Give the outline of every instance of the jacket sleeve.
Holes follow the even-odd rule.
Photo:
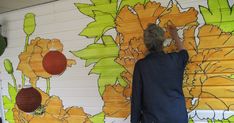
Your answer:
[[[131,123],[140,123],[141,119],[141,115],[142,101],[142,79],[139,67],[139,63],[138,61],[135,65],[133,76],[132,89],[131,106]]]
[[[182,67],[185,68],[185,67],[187,63],[189,58],[189,54],[188,54],[187,50],[182,50],[178,52],[179,57],[179,61],[180,61]]]

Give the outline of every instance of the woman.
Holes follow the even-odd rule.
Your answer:
[[[188,60],[188,54],[179,38],[177,33],[177,29],[173,26],[169,26],[168,29],[173,40],[175,40],[178,52],[171,53],[165,54],[163,51],[163,43],[165,39],[163,29],[154,24],[150,24],[144,32],[144,42],[149,52],[149,53],[145,58],[140,60],[136,62],[133,76],[133,80],[131,104],[131,123],[188,123],[188,119],[182,87],[184,69]]]

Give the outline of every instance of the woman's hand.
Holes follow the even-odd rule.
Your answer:
[[[168,27],[167,27],[172,39],[176,40],[179,39],[178,33],[177,32],[177,28],[173,25],[168,25]]]
[[[168,25],[168,27],[167,27],[172,39],[175,40],[178,51],[185,49],[185,48],[182,42],[181,42],[177,32],[177,28],[173,25]]]

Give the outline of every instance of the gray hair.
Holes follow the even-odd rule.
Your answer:
[[[147,28],[144,31],[144,41],[145,45],[149,51],[150,52],[161,52],[163,49],[163,43],[165,39],[164,34],[165,33],[163,29],[155,24],[149,24]]]

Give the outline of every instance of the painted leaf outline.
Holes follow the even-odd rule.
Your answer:
[[[13,112],[12,110],[8,110],[5,114],[5,118],[6,118],[8,122],[13,123],[14,123],[14,119]]]
[[[105,114],[106,113],[102,112],[100,113],[99,113],[89,118],[91,122],[96,123],[104,123],[105,115]]]
[[[118,82],[122,84],[123,85],[127,85],[125,81],[124,81],[120,75],[122,75],[120,74],[126,70],[119,64],[115,62],[115,58],[117,57],[110,57],[108,58],[104,58],[99,60],[95,66],[91,69],[90,73],[95,74],[100,74],[98,81],[99,91],[100,95],[102,95],[104,91],[106,86],[109,85],[113,85],[117,83]]]
[[[13,118],[14,120],[13,115],[12,109],[13,109],[15,104],[15,100],[17,92],[15,87],[9,83],[8,84],[8,91],[10,98],[5,95],[3,97],[4,109],[7,109],[7,113],[6,111],[5,116],[8,122],[14,123]]]
[[[85,15],[90,16],[92,18],[96,17],[94,16],[96,15],[92,12],[96,10],[99,11],[107,13],[112,14],[113,18],[114,17],[116,16],[117,8],[117,0],[89,0],[93,3],[92,4],[80,3],[75,3],[75,5],[79,11]]]
[[[99,0],[101,1],[95,0],[91,0],[91,1],[93,4],[92,5],[83,3],[75,3],[75,5],[79,10],[82,13],[95,19],[95,21],[89,23],[85,29],[84,28],[80,34],[81,36],[85,36],[89,38],[95,38],[94,42],[96,43],[101,37],[104,33],[110,29],[114,28],[115,23],[114,21],[116,16],[117,10],[117,0],[109,1],[111,0]],[[136,3],[140,3],[144,4],[150,0],[122,0],[118,9],[119,10],[126,5],[134,6]]]
[[[225,32],[234,32],[234,12],[233,14],[234,9],[234,5],[233,4],[231,8],[228,1],[229,0],[215,0],[215,3],[214,0],[207,0],[208,8],[205,7],[200,5],[199,8],[201,13],[203,17],[203,18],[207,24],[212,24],[218,26]]]
[[[11,110],[12,107],[14,107],[14,103],[12,103],[10,99],[5,95],[3,95],[3,99],[4,109],[10,110],[9,109]]]
[[[94,16],[95,21],[92,22],[87,25],[88,26],[84,28],[80,34],[82,36],[87,36],[89,38],[95,38],[95,43],[102,37],[104,33],[110,29],[114,28],[115,23],[114,22],[114,18],[111,14],[104,12],[95,10],[94,12],[93,10]]]
[[[118,50],[119,50],[116,43],[114,41],[112,37],[113,36],[103,36],[102,39],[103,43],[97,43],[88,45],[87,47],[81,50],[76,51],[72,51],[72,52],[75,56],[80,58],[84,60],[86,60],[85,66],[87,67],[88,66],[99,61],[100,59],[105,58],[112,57],[116,57],[118,54]]]
[[[102,39],[103,43],[97,43],[88,45],[87,47],[81,50],[77,51],[72,51],[72,52],[75,56],[80,58],[86,60],[86,67],[90,65],[95,63],[94,67],[91,69],[90,74],[100,74],[98,81],[99,89],[99,93],[102,95],[104,91],[106,85],[113,84],[114,84],[117,82],[119,82],[122,86],[126,86],[126,82],[125,81],[121,76],[120,74],[125,70],[121,65],[115,62],[115,59],[118,55],[119,50],[117,45],[112,37],[113,36],[106,35],[108,36],[103,36]],[[114,73],[113,71],[114,68]]]

